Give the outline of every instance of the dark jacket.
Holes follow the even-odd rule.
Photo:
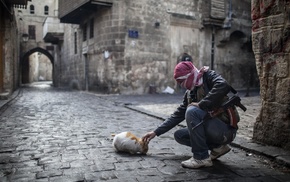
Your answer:
[[[205,97],[198,102],[201,109],[207,111],[211,111],[212,109],[217,107],[221,105],[225,96],[230,92],[231,88],[227,83],[224,78],[223,78],[218,74],[214,71],[210,70],[209,71],[204,73],[203,78],[203,85],[205,93]],[[183,101],[183,102],[172,115],[163,122],[154,132],[155,132],[157,136],[161,135],[165,133],[180,123],[185,119],[185,114],[187,107],[189,103],[188,102],[187,95],[189,91],[188,91],[184,94]],[[196,95],[195,93],[191,93],[192,97]],[[196,101],[193,97],[193,102],[197,102],[197,99]],[[189,92],[193,92],[195,91],[191,91]]]

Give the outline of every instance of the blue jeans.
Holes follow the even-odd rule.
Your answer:
[[[218,118],[214,118],[207,120],[193,130],[191,129],[198,124],[203,121],[203,119],[206,114],[206,112],[197,107],[193,106],[189,106],[186,112],[185,117],[187,125],[187,128],[182,129],[178,130],[174,133],[175,140],[179,143],[183,145],[189,146],[192,148],[193,158],[200,160],[208,158],[209,156],[208,150],[219,147],[226,144],[230,143],[235,137],[237,129],[234,128],[226,124]]]

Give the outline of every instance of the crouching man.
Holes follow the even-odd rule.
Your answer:
[[[225,154],[231,150],[228,144],[234,140],[238,128],[237,123],[239,120],[239,116],[235,107],[231,109],[234,112],[226,112],[214,113],[222,104],[228,98],[227,94],[234,89],[227,83],[225,79],[214,71],[204,67],[199,70],[190,62],[179,62],[174,69],[174,79],[183,87],[187,89],[184,95],[182,104],[177,108],[175,112],[158,127],[153,131],[146,133],[142,138],[143,141],[148,142],[156,136],[162,135],[176,126],[185,119],[188,127],[175,131],[174,136],[175,140],[179,143],[190,147],[193,154],[191,158],[181,163],[182,166],[188,168],[194,168],[209,167],[213,165],[212,161]],[[211,113],[211,117],[207,119],[204,118]]]

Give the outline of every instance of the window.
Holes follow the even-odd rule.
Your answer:
[[[74,35],[74,53],[77,54],[77,32],[75,32]]]
[[[87,23],[85,23],[83,27],[83,41],[86,41],[87,39]]]
[[[94,21],[93,17],[90,21],[90,38],[93,38],[94,36]]]
[[[29,39],[35,40],[36,36],[35,35],[36,29],[35,31],[35,26],[33,25],[29,25],[28,29]]]
[[[49,8],[50,7],[46,6],[44,8],[44,15],[49,15]]]
[[[30,14],[35,14],[35,10],[34,5],[30,5]]]

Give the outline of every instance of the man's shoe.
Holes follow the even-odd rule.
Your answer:
[[[211,151],[210,156],[211,160],[214,160],[222,156],[223,155],[224,155],[230,151],[232,149],[227,145],[222,145],[221,147],[217,148],[215,148]]]
[[[193,157],[189,159],[185,161],[184,161],[181,163],[182,167],[188,168],[192,168],[194,169],[204,167],[209,167],[213,165],[213,164],[210,157],[206,158],[207,159],[200,160],[194,159]]]

